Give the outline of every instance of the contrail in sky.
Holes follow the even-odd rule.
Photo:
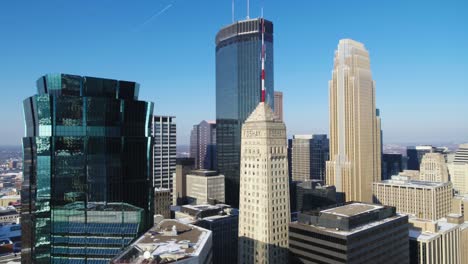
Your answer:
[[[156,18],[161,15],[173,6],[172,2],[171,4],[167,5],[166,7],[159,11],[154,14],[144,22],[136,28],[140,28],[143,27]]]

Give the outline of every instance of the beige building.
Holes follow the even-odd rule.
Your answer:
[[[154,197],[154,214],[157,215],[161,215],[166,219],[170,219],[171,217],[170,213],[171,199],[171,193],[170,189],[159,188],[155,188]]]
[[[466,242],[468,227],[468,223],[464,223],[461,216],[456,214],[454,215],[448,215],[447,218],[440,219],[439,221],[433,221],[417,219],[409,219],[410,227],[410,256],[412,256],[411,263],[420,263],[443,264],[447,263],[454,264],[466,264],[466,258],[467,246]]]
[[[390,206],[396,207],[398,213],[413,215],[418,218],[430,220],[437,220],[444,217],[450,212],[452,205],[453,188],[451,182],[435,182],[413,181],[404,176],[392,176],[392,179],[374,183],[373,188],[374,202]]]
[[[204,170],[192,170],[186,177],[187,187],[186,185],[188,202],[192,204],[206,204],[210,201],[214,201],[223,203],[225,200],[225,186],[224,184],[225,180],[224,175],[219,175],[216,171]]]
[[[464,264],[468,264],[468,225],[465,221],[465,224],[461,226],[461,263]]]
[[[275,91],[274,94],[274,115],[276,120],[283,121],[283,92],[277,91]]]
[[[300,181],[302,182],[311,180],[311,147],[313,135],[294,135],[292,141],[292,155],[291,159],[292,179],[294,181]]]
[[[459,148],[455,154],[453,161],[448,165],[450,177],[454,187],[454,190],[459,194],[463,195],[468,193],[468,144],[461,144]]]
[[[454,196],[452,200],[452,210],[451,212],[456,214],[460,214],[464,216],[464,220],[467,221],[468,221],[468,195],[464,195],[466,196]]]
[[[239,252],[238,263],[288,263],[288,225],[290,221],[288,169],[286,129],[284,123],[274,119],[273,110],[265,103],[260,103],[245,122],[242,128],[241,148],[239,228]]]
[[[421,181],[442,182],[448,182],[449,180],[448,170],[444,155],[440,153],[426,153],[423,157],[420,166],[420,177],[419,175]]]
[[[326,184],[335,185],[338,192],[343,192],[346,196],[346,201],[355,201],[372,202],[372,181],[379,181],[381,176],[381,157],[380,122],[376,114],[375,91],[375,85],[371,75],[369,54],[363,44],[349,39],[339,40],[338,48],[335,53],[334,66],[332,78],[329,82],[330,108],[330,160],[327,164],[327,170]]]
[[[420,180],[420,172],[417,170],[403,170],[403,172],[401,172],[397,175],[402,176],[408,177],[411,180]]]
[[[195,161],[194,158],[178,158],[176,161],[176,166],[175,173],[173,173],[173,192],[172,201],[173,205],[181,205],[187,194],[186,187],[186,176],[189,172],[193,170],[195,165]]]

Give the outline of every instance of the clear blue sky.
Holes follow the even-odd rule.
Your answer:
[[[328,81],[331,75],[334,51],[340,38],[352,38],[364,43],[370,52],[372,69],[377,91],[377,105],[381,109],[385,143],[402,142],[468,141],[468,0],[442,0],[438,1],[418,0],[319,0],[284,1],[276,0],[251,0],[251,17],[259,16],[262,3],[266,19],[273,20],[275,27],[275,89],[284,92],[285,119],[289,134],[328,133]],[[0,1],[0,144],[17,145],[24,132],[21,100],[35,93],[35,80],[43,74],[59,72],[136,81],[141,84],[140,99],[155,102],[155,113],[177,115],[178,143],[188,144],[191,126],[204,119],[215,119],[215,35],[220,28],[231,22],[231,0],[164,0],[142,1],[90,0],[56,1]],[[244,1],[236,0],[236,19],[243,19],[246,14]]]

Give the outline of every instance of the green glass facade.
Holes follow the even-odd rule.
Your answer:
[[[138,101],[139,84],[132,82],[59,74],[50,74],[40,78],[37,82],[38,94],[23,101],[26,131],[26,135],[23,139],[24,167],[24,181],[21,195],[22,203],[22,263],[106,263],[132,240],[152,226],[153,222],[152,162],[151,117],[153,110],[153,102]]]

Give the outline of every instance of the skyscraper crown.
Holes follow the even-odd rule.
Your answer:
[[[260,102],[253,112],[252,112],[248,118],[247,117],[246,123],[251,122],[265,121],[269,121],[273,122],[275,121],[274,116],[274,114],[271,108],[267,103],[261,102]]]

